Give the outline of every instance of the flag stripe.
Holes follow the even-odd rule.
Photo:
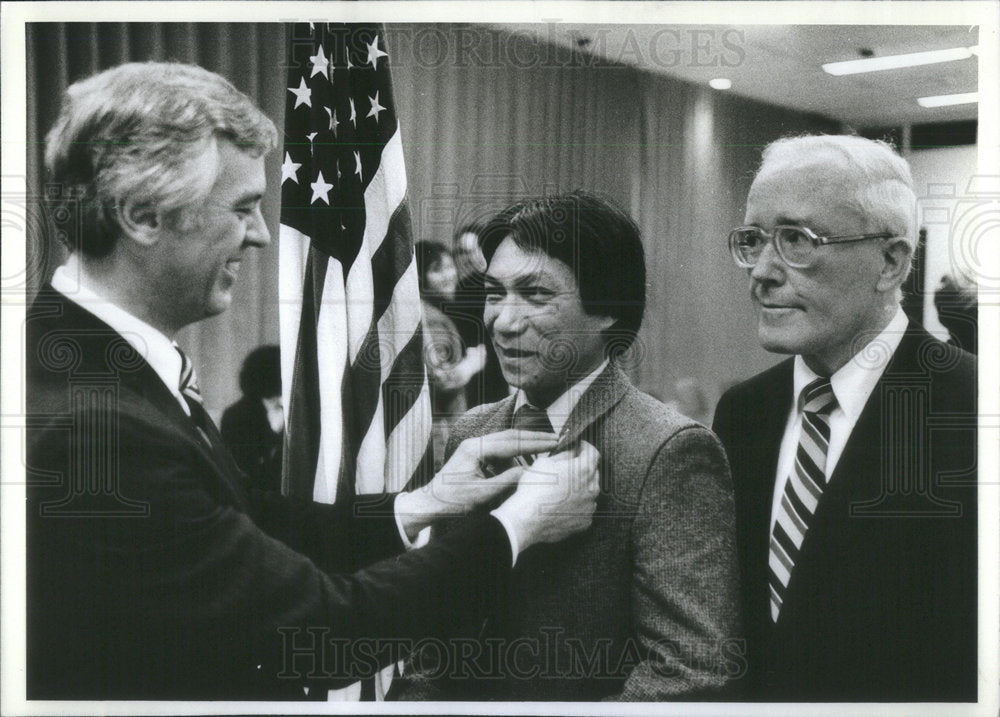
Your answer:
[[[311,250],[306,265],[302,297],[302,310],[294,356],[294,367],[286,432],[285,461],[301,469],[293,474],[284,476],[283,483],[289,495],[296,497],[312,497],[312,485],[319,449],[320,406],[319,399],[313,388],[319,384],[319,375],[317,345],[317,320],[318,308],[315,299],[316,282],[322,291],[327,266],[325,260],[315,261],[315,255]]]

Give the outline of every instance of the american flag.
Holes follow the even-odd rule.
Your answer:
[[[423,359],[420,305],[399,126],[394,111],[384,32],[375,26],[309,23],[291,26],[282,182],[279,285],[283,388],[287,419],[285,456],[282,485],[284,494],[330,504],[349,495],[397,491],[426,481],[431,471],[431,407]],[[380,697],[391,676],[391,666],[375,681],[374,694]],[[360,692],[349,688],[331,697],[356,698]]]
[[[420,306],[400,133],[394,110],[384,31],[374,26],[310,23],[291,26],[283,163],[280,241],[280,309],[283,382],[287,421],[283,490],[286,494],[329,504],[351,495],[396,491],[429,478],[431,411],[423,360]]]
[[[287,494],[331,503],[346,495],[397,491],[424,478],[429,464],[430,400],[422,357],[421,317],[400,132],[394,110],[384,32],[373,26],[313,23],[292,25],[285,128],[280,243],[281,342],[288,427],[283,489]]]

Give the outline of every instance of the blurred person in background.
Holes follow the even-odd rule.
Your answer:
[[[284,419],[281,390],[280,351],[278,345],[265,345],[255,349],[246,357],[240,372],[239,383],[243,396],[224,411],[221,424],[221,434],[235,461],[248,477],[250,486],[265,490],[280,491],[283,449]]]
[[[466,411],[466,387],[472,378],[484,368],[486,352],[485,345],[477,344],[466,350],[455,324],[441,309],[442,305],[454,298],[458,281],[458,274],[450,252],[443,244],[423,240],[415,245],[416,260],[422,304],[424,341],[424,356],[431,393],[433,422],[432,436],[435,470],[443,464],[444,449],[448,436],[450,424]]]
[[[972,354],[978,354],[978,306],[976,284],[970,280],[959,280],[949,274],[942,278],[934,296],[934,304],[938,314],[938,320],[949,332],[949,343],[965,350]]]
[[[458,277],[457,287],[453,299],[444,304],[443,310],[454,322],[465,347],[484,345],[486,349],[486,361],[484,369],[473,377],[466,387],[466,404],[468,408],[502,399],[509,395],[510,388],[504,377],[497,355],[489,340],[483,318],[486,295],[484,285],[486,262],[481,246],[482,224],[465,224],[453,236],[452,254]]]

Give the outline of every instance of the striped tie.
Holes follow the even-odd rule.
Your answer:
[[[203,405],[203,400],[198,385],[193,363],[187,355],[175,344],[174,346],[182,360],[182,365],[179,384],[179,388],[182,395],[188,399],[195,401],[198,405]]]
[[[217,429],[204,407],[192,361],[175,343],[175,348],[181,357],[182,365],[179,383],[179,389],[188,406],[191,417],[200,436],[208,446],[214,448],[215,444],[211,438],[212,434],[217,434]]]
[[[777,621],[793,568],[809,525],[825,486],[825,466],[830,436],[829,417],[837,402],[828,378],[820,378],[809,384],[801,394],[802,426],[793,469],[786,483],[770,540],[769,561],[769,582],[771,615],[773,622]]]

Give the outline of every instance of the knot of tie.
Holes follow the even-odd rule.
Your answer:
[[[806,386],[801,395],[802,409],[806,413],[830,415],[837,403],[829,378],[818,378]]]
[[[524,404],[515,412],[512,427],[516,429],[553,433],[554,430],[546,412],[530,404]]]

